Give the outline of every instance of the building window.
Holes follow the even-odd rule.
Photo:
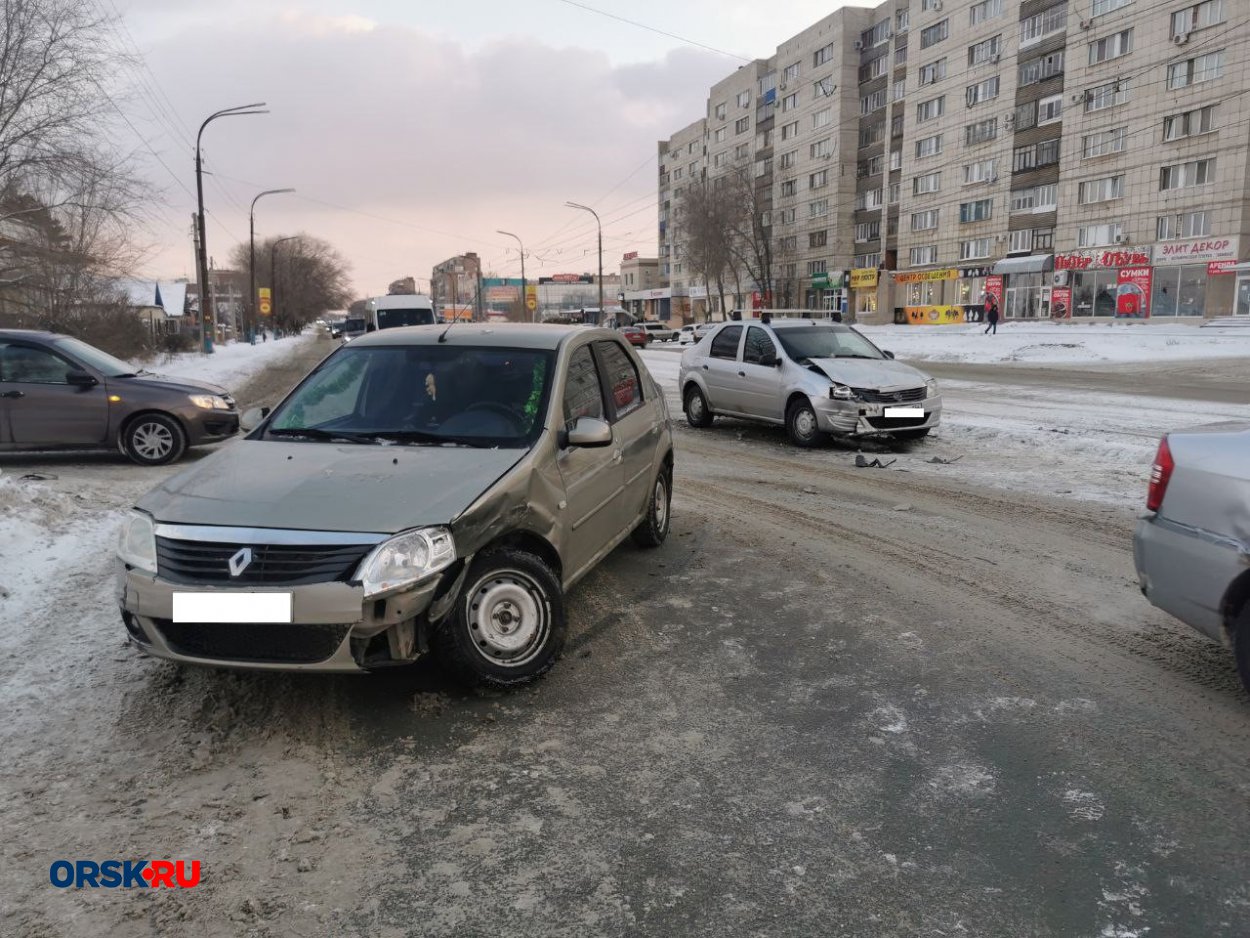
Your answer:
[[[997,16],[1001,15],[1004,11],[1004,0],[983,0],[983,2],[975,3],[970,7],[970,25],[975,26]]]
[[[861,98],[861,115],[868,115],[886,106],[888,99],[886,89],[882,89]]]
[[[714,135],[714,142],[723,142],[726,138],[727,130],[724,126],[715,130]]]
[[[873,252],[854,255],[853,260],[853,266],[859,268],[867,268],[880,267],[882,257],[879,252]]]
[[[828,215],[828,198],[810,202],[808,206],[809,208],[809,218],[824,217]]]
[[[782,226],[795,224],[797,216],[797,209],[793,207],[789,207],[778,210],[775,214],[777,219],[777,223]]]
[[[825,187],[828,183],[828,170],[822,170],[809,175],[809,189],[817,189]]]
[[[779,239],[779,248],[782,253],[793,253],[797,248],[797,236],[792,235]]]
[[[723,167],[728,161],[728,156],[727,152],[722,152],[714,155],[713,160],[713,166],[718,169]]]
[[[1127,127],[1122,127],[1087,135],[1082,138],[1082,158],[1086,159],[1123,152],[1126,146],[1127,132]]]
[[[727,105],[724,103],[718,103],[714,109],[714,117],[718,120],[725,120],[726,112]]]
[[[889,155],[889,167],[891,171],[896,171],[901,169],[902,154],[901,150],[892,150]]]
[[[940,187],[941,171],[913,177],[913,195],[919,195],[933,193],[940,191]]]
[[[782,76],[782,81],[787,83],[797,80],[800,75],[800,67],[801,63],[796,62],[784,68]]]
[[[1085,248],[1106,246],[1123,242],[1122,226],[1120,223],[1106,223],[1093,225],[1078,227],[1078,247]]]
[[[813,67],[817,68],[833,59],[834,55],[834,44],[831,43],[817,50],[813,55]]]
[[[742,117],[735,122],[735,134],[739,134],[746,133],[750,128],[750,117]]]
[[[1167,87],[1173,90],[1216,79],[1221,76],[1224,62],[1224,49],[1192,58],[1185,61],[1169,65],[1167,73]]]
[[[940,154],[942,151],[942,135],[938,134],[917,140],[915,145],[916,159],[924,158]]]
[[[1000,82],[999,76],[994,76],[966,88],[966,103],[968,107],[972,107],[980,103],[994,99],[999,96]]]
[[[1125,103],[1130,99],[1130,79],[1125,78],[1089,89],[1084,96],[1084,110],[1088,113]]]
[[[939,209],[932,209],[911,214],[910,230],[914,232],[934,229],[938,228],[940,211]]]
[[[1010,211],[1014,213],[1031,212],[1035,213],[1052,211],[1057,208],[1058,185],[1053,183],[1019,190],[1013,190],[1011,194]]]
[[[780,195],[783,197],[793,197],[796,193],[796,181],[792,179],[781,181],[780,188]]]
[[[884,135],[884,124],[879,123],[870,126],[861,128],[860,130],[858,143],[860,148],[871,146],[881,141]]]
[[[1113,60],[1122,56],[1129,54],[1132,50],[1133,30],[1130,28],[1095,41],[1088,44],[1088,65],[1094,65]]]
[[[947,58],[942,58],[919,68],[918,81],[921,86],[934,83],[945,78],[947,73]]]
[[[977,161],[963,166],[963,184],[967,185],[992,182],[996,179],[995,158]]]
[[[861,44],[864,49],[870,49],[888,41],[890,37],[891,20],[888,18],[875,24],[869,29],[861,33]]]
[[[1163,241],[1211,236],[1213,228],[1211,214],[1204,210],[1164,216],[1157,218],[1157,239]]]
[[[1037,125],[1040,126],[1059,121],[1062,117],[1062,108],[1063,102],[1062,93],[1041,99],[1038,103]]]
[[[896,67],[906,64],[907,58],[907,46],[905,40],[901,40],[896,46],[894,57],[894,63]]]
[[[791,139],[797,136],[799,132],[799,122],[795,121],[790,123],[783,125],[781,129],[781,138],[783,141]]]
[[[991,252],[992,238],[980,238],[971,240],[962,241],[960,245],[960,261],[977,259],[988,258]]]
[[[1124,175],[1117,175],[1109,177],[1081,182],[1078,187],[1078,203],[1083,205],[1109,201],[1122,198],[1124,190]]]
[[[750,147],[749,143],[741,143],[736,146],[734,150],[734,157],[738,160],[748,159],[750,155]]]
[[[1010,232],[1009,245],[1008,253],[1028,253],[1033,251],[1033,229],[1022,229]]]
[[[738,94],[737,101],[739,108],[745,108],[749,107],[750,101],[750,91],[743,91]]]
[[[943,19],[943,20],[931,26],[922,29],[920,35],[921,39],[920,44],[921,49],[927,48],[947,38],[949,34],[949,19]]]
[[[832,109],[827,107],[812,114],[812,125],[813,129],[818,129],[826,126],[830,124],[832,115]]]
[[[1160,191],[1192,187],[1209,184],[1215,181],[1216,158],[1208,158],[1161,167],[1160,175]]]
[[[1091,11],[1091,15],[1096,17],[1113,11],[1121,8],[1133,2],[1133,0],[1093,0]]]
[[[1038,43],[1045,38],[1063,31],[1066,27],[1067,6],[1066,2],[1041,12],[1021,21],[1020,48]]]
[[[1214,114],[1216,105],[1211,105],[1179,114],[1166,117],[1164,121],[1164,129],[1163,138],[1166,143],[1187,137],[1209,133],[1215,130]]]
[[[858,74],[860,83],[866,83],[887,74],[889,66],[889,59],[888,55],[882,55],[860,66]]]
[[[1226,17],[1225,12],[1225,0],[1205,0],[1186,9],[1181,10],[1172,14],[1172,37],[1187,35],[1191,32],[1225,22]]]
[[[813,83],[813,98],[816,99],[832,95],[836,87],[831,76],[827,76]]]
[[[974,66],[988,63],[997,62],[1001,52],[1001,34],[968,47],[968,65]]]
[[[855,210],[867,210],[880,208],[883,203],[882,192],[882,188],[878,188],[863,192],[857,194],[854,206]]]
[[[924,12],[940,10],[942,5],[941,0],[921,0],[921,11]]]
[[[807,262],[807,273],[809,276],[814,274],[827,273],[827,260],[813,260]]]
[[[891,139],[903,137],[905,122],[904,116],[901,112],[894,115],[891,119]]]
[[[993,199],[984,199],[960,204],[960,223],[965,224],[988,220],[992,217]]]
[[[854,226],[854,242],[859,243],[880,239],[880,220],[870,222],[857,224]]]
[[[868,176],[878,175],[882,174],[884,167],[884,155],[878,155],[869,159],[866,168]]]
[[[892,86],[892,97],[894,101],[902,100],[906,94],[906,80],[904,78],[896,81]]]
[[[920,123],[940,117],[944,112],[944,104],[945,96],[941,96],[921,103],[917,105],[916,122]]]
[[[1064,52],[1060,50],[1028,61],[1022,64],[1019,69],[1018,84],[1023,87],[1063,74],[1064,68]]]
[[[809,248],[817,248],[827,246],[827,230],[820,230],[808,233],[809,243]]]
[[[919,266],[935,264],[937,261],[937,245],[927,245],[911,248],[909,254],[910,266]]]
[[[809,150],[809,156],[814,159],[827,157],[832,155],[833,150],[831,138],[826,138],[810,145]]]
[[[966,145],[973,145],[996,139],[997,133],[998,118],[991,118],[965,126]]]

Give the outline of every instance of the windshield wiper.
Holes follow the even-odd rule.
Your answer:
[[[415,430],[405,430],[403,431],[388,431],[371,433],[366,435],[375,439],[389,441],[404,444],[425,443],[437,445],[449,444],[483,448],[491,447],[495,444],[484,438],[465,437],[445,435]]]
[[[365,444],[369,443],[376,435],[372,434],[361,434],[343,431],[329,431],[318,428],[278,428],[267,431],[270,436],[332,441],[341,441]]]
[[[869,360],[877,360],[877,356],[873,356],[856,353],[850,354],[839,354],[834,357],[837,358],[866,359]]]

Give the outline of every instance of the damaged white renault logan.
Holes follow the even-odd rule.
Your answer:
[[[430,649],[453,671],[470,682],[505,687],[531,680],[552,667],[565,636],[564,592],[630,534],[642,546],[659,547],[668,533],[673,460],[671,424],[663,395],[628,345],[615,332],[580,327],[458,324],[391,329],[361,337],[331,354],[270,413],[253,413],[259,424],[243,439],[171,478],[140,499],[121,531],[119,589],[122,617],[131,641],[153,655],[199,665],[353,672],[411,662]]]

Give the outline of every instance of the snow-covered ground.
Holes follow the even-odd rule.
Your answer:
[[[893,351],[900,360],[983,363],[1117,363],[1173,361],[1194,359],[1250,357],[1250,328],[1223,328],[1176,325],[1110,323],[1032,323],[1000,322],[996,335],[984,335],[984,325],[922,327],[889,325],[856,327],[880,347]]]
[[[228,390],[234,390],[235,386],[264,369],[266,365],[289,354],[294,340],[289,337],[278,340],[258,341],[255,346],[241,342],[215,345],[211,356],[196,352],[184,353],[147,363],[145,367],[162,375],[209,382],[223,386]],[[314,334],[311,330],[298,339],[303,340]]]
[[[1054,388],[1010,384],[943,380],[943,424],[924,442],[888,456],[897,460],[893,468],[921,474],[963,479],[969,485],[1026,491],[1128,507],[1143,503],[1150,467],[1160,436],[1168,430],[1226,419],[1250,420],[1250,408],[1238,405],[1063,389],[1059,381]],[[682,421],[677,385],[680,355],[656,349],[641,353],[647,366],[666,391],[675,417]],[[958,461],[948,464],[930,463],[933,457]],[[845,449],[847,461],[853,460],[854,446]],[[865,451],[882,448],[866,442]]]

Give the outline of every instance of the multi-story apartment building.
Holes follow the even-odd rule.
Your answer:
[[[1250,248],[1250,173],[1247,166],[1250,60],[1229,0],[900,0],[870,9],[845,7],[777,47],[775,55],[742,68],[710,90],[706,118],[661,144],[661,262],[672,261],[669,285],[688,294],[691,277],[667,254],[681,251],[682,228],[672,223],[680,195],[668,188],[679,144],[691,159],[702,133],[701,178],[714,181],[742,159],[750,159],[773,251],[772,295],[761,297],[759,278],[740,268],[732,305],[848,309],[866,321],[956,322],[979,315],[985,292],[996,293],[1006,318],[1250,315],[1250,274],[1233,273]],[[756,108],[741,105],[747,90],[756,94]],[[754,120],[754,135],[740,126],[743,115]]]
[[[433,266],[430,277],[431,297],[437,311],[450,307],[458,311],[456,315],[462,315],[467,307],[475,318],[484,318],[483,298],[481,294],[482,269],[479,256],[472,251],[450,258]]]

